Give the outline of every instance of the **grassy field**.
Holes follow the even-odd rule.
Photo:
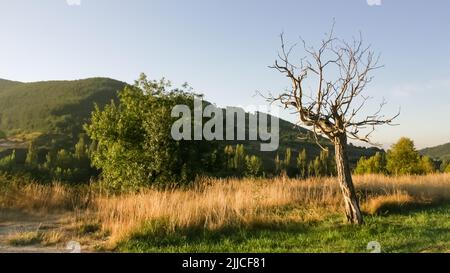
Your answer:
[[[387,177],[383,176],[359,176],[354,178],[365,216],[366,225],[360,227],[347,225],[344,221],[340,190],[333,178],[298,180],[285,178],[265,179],[202,179],[191,188],[168,190],[144,189],[137,193],[108,195],[95,186],[74,188],[56,184],[44,186],[1,178],[0,207],[2,211],[26,213],[30,215],[64,215],[64,221],[59,221],[57,229],[43,229],[9,234],[5,240],[10,245],[22,246],[27,244],[62,245],[70,240],[76,240],[90,250],[136,252],[368,252],[367,244],[372,241],[380,242],[383,252],[450,252],[450,174],[435,174],[426,176]]]
[[[420,209],[409,212],[386,216],[372,216],[366,217],[366,225],[362,227],[350,226],[342,223],[341,215],[330,215],[320,222],[294,223],[286,223],[281,226],[265,226],[246,228],[232,228],[215,231],[206,231],[198,229],[187,229],[168,234],[154,229],[159,226],[151,223],[118,246],[118,250],[129,252],[269,252],[362,252],[368,252],[367,244],[372,241],[376,241],[380,243],[383,252],[450,252],[450,205],[447,204],[439,207],[429,208],[425,211]]]

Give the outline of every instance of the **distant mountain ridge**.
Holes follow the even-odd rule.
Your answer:
[[[447,143],[445,144],[433,147],[426,148],[419,151],[420,154],[428,156],[435,159],[444,160],[450,160],[450,143]]]

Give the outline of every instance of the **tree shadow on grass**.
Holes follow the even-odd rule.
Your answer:
[[[372,213],[364,212],[364,215],[369,216],[374,216],[372,215],[380,216],[403,215],[401,216],[411,215],[409,214],[424,212],[432,210],[441,209],[446,206],[450,211],[450,202],[447,200],[438,200],[431,202],[419,202],[397,203],[387,203],[380,206],[376,211]]]
[[[187,228],[179,228],[175,230],[170,230],[164,220],[155,220],[146,223],[141,230],[131,235],[129,239],[123,243],[132,245],[138,243],[141,247],[146,248],[177,247],[189,245],[200,245],[204,244],[213,245],[219,245],[225,242],[234,245],[238,245],[249,240],[265,237],[271,233],[277,233],[296,234],[309,232],[312,227],[311,223],[296,222],[292,222],[281,224],[278,222],[258,222],[251,225],[237,225],[227,226],[215,229],[207,229],[201,226],[195,226]]]

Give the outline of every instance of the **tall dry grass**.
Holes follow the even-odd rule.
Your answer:
[[[268,214],[268,210],[294,204],[300,204],[311,207],[320,205],[335,208],[339,205],[338,194],[330,180],[319,181],[311,180],[307,182],[280,178],[272,180],[238,179],[204,179],[192,189],[184,190],[171,190],[161,191],[149,189],[137,194],[128,194],[112,197],[99,197],[96,201],[98,216],[104,228],[111,231],[113,241],[121,238],[135,229],[145,221],[152,220],[165,219],[168,230],[174,230],[178,228],[201,227],[209,229],[216,229],[228,226],[239,225],[249,225],[256,222],[261,222]]]
[[[3,179],[0,189],[0,210],[10,209],[19,210],[27,212],[34,212],[47,213],[72,210],[79,208],[87,207],[92,197],[91,194],[91,190],[86,187],[73,187],[58,183],[53,183],[49,185],[44,185],[32,182],[24,183],[11,183],[5,186],[6,182]]]
[[[283,178],[273,179],[205,179],[195,187],[189,190],[172,190],[168,191],[146,190],[137,194],[128,194],[112,197],[100,197],[96,199],[96,210],[103,227],[111,232],[112,241],[120,240],[138,228],[146,221],[162,219],[166,221],[168,229],[174,230],[178,228],[201,227],[209,229],[215,229],[233,225],[242,225],[246,226],[271,221],[284,221],[288,220],[301,221],[320,220],[327,212],[334,212],[341,211],[343,206],[340,189],[335,180],[331,178],[300,180]],[[361,199],[363,209],[369,213],[376,213],[388,204],[394,203],[398,204],[420,202],[440,202],[444,200],[450,200],[450,174],[434,174],[426,176],[389,177],[377,175],[359,176],[355,177],[355,184]],[[287,206],[301,208],[297,213],[286,215],[282,214],[282,209]]]
[[[328,178],[301,180],[280,177],[272,179],[218,179],[204,178],[189,189],[170,189],[166,190],[144,189],[141,192],[117,195],[108,195],[92,189],[76,189],[58,184],[51,186],[45,186],[34,184],[17,187],[2,192],[0,196],[0,208],[16,208],[29,210],[38,209],[48,211],[64,209],[77,211],[78,215],[100,224],[103,231],[109,231],[111,243],[117,242],[141,227],[144,222],[164,220],[166,231],[193,227],[209,229],[218,229],[230,226],[248,226],[267,223],[283,223],[289,221],[314,221],[322,219],[328,213],[342,212],[342,201],[340,189],[334,178]],[[356,176],[354,180],[364,211],[373,214],[378,212],[387,206],[420,203],[434,203],[450,200],[450,174],[433,174],[425,176],[388,177],[379,175]]]

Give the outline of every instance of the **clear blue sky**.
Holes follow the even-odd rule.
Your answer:
[[[64,79],[76,79],[97,76],[105,76],[132,83],[142,71],[154,78],[166,77],[177,84],[187,81],[197,90],[205,94],[207,99],[221,105],[264,104],[263,99],[254,96],[255,90],[268,91],[281,90],[289,85],[285,78],[266,67],[274,62],[279,45],[279,33],[284,31],[288,40],[295,41],[300,34],[307,41],[318,41],[336,19],[336,34],[347,39],[362,30],[365,40],[372,44],[374,49],[382,53],[381,61],[386,67],[375,73],[376,78],[367,93],[379,99],[384,97],[390,102],[385,112],[394,113],[401,106],[402,112],[396,128],[382,127],[374,136],[374,141],[387,145],[404,135],[413,138],[419,148],[450,142],[450,16],[450,0],[384,0],[380,6],[369,6],[366,0],[311,0],[307,1],[225,0],[157,0],[81,0],[81,5],[68,5],[67,1],[75,3],[79,0],[0,0],[0,78],[24,81]]]

